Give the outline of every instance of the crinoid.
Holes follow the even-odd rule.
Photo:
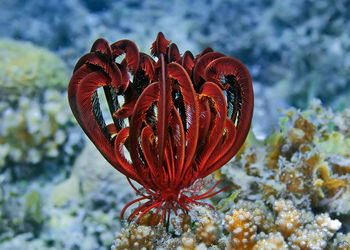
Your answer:
[[[90,52],[82,57],[76,64],[68,89],[69,102],[74,115],[86,134],[112,166],[126,176],[130,184],[141,197],[127,204],[121,214],[122,219],[126,208],[137,202],[144,201],[130,216],[129,221],[138,216],[138,220],[151,209],[156,210],[153,223],[159,215],[161,224],[166,215],[172,212],[177,213],[179,209],[187,213],[191,204],[207,204],[199,202],[216,194],[221,191],[213,192],[219,182],[208,191],[200,195],[204,183],[203,179],[222,166],[235,155],[244,142],[250,127],[253,109],[253,93],[251,80],[248,70],[240,61],[207,48],[195,57],[188,50],[181,56],[176,45],[165,39],[163,34],[159,33],[151,49],[152,57],[140,52],[135,44],[128,40],[121,40],[109,45],[105,39],[98,39],[93,45]],[[103,88],[112,119],[111,124],[106,124],[100,105],[98,88]],[[135,181],[144,187],[138,190],[130,181]],[[123,54],[126,56],[117,64],[116,59]]]

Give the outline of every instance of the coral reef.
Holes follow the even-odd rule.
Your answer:
[[[21,184],[14,189],[6,179],[0,179],[3,189],[0,203],[1,211],[1,248],[6,249],[27,245],[29,249],[68,249],[72,248],[91,249],[109,246],[113,240],[113,231],[121,231],[114,243],[115,249],[131,248],[140,249],[146,244],[157,249],[242,249],[243,245],[250,249],[342,249],[347,249],[350,245],[345,223],[341,219],[348,211],[348,183],[345,187],[346,191],[339,193],[334,184],[335,196],[315,181],[305,183],[306,187],[298,189],[281,177],[281,173],[286,169],[282,163],[292,164],[293,159],[304,159],[307,163],[303,167],[312,167],[314,162],[325,166],[319,168],[327,174],[321,175],[300,167],[298,162],[294,162],[294,172],[301,171],[325,182],[323,178],[336,179],[348,178],[348,148],[347,140],[350,134],[348,110],[336,112],[322,108],[319,102],[314,102],[307,111],[289,110],[281,120],[281,130],[262,143],[250,136],[241,153],[217,174],[225,179],[223,185],[239,188],[239,192],[221,194],[222,201],[217,207],[217,214],[205,207],[199,206],[192,207],[190,214],[171,218],[169,231],[150,226],[153,217],[149,216],[140,221],[140,225],[132,224],[123,227],[118,223],[124,201],[130,199],[133,191],[121,187],[127,187],[127,182],[108,165],[90,143],[87,143],[82,153],[77,159],[69,176],[61,177],[50,184],[50,188],[43,189],[36,183]],[[292,156],[309,153],[321,155],[322,163],[306,158]],[[302,181],[307,178],[301,174],[296,174]],[[334,182],[340,185],[340,190],[345,186],[341,183]],[[291,132],[300,136],[291,137]],[[293,149],[283,151],[284,147]],[[336,133],[339,136],[328,136]],[[313,183],[318,184],[311,189]],[[297,128],[303,131],[295,132]],[[342,232],[336,233],[341,228]]]
[[[308,110],[302,111],[294,109],[286,110],[284,118],[281,118],[281,129],[272,135],[263,143],[253,143],[245,148],[241,155],[231,162],[232,168],[223,168],[222,173],[245,192],[247,196],[254,194],[261,195],[261,199],[272,202],[279,198],[290,198],[305,208],[309,207],[323,209],[329,207],[327,211],[348,214],[350,210],[349,194],[349,183],[350,135],[346,124],[349,124],[348,109],[338,112],[334,112],[330,109],[324,109],[319,101],[315,100],[311,104]]]
[[[65,95],[55,90],[46,90],[42,102],[25,96],[18,97],[18,107],[8,106],[0,102],[0,116],[3,122],[0,125],[0,167],[5,167],[14,164],[28,164],[33,165],[41,163],[45,158],[62,160],[65,158],[72,157],[82,143],[81,135],[72,132],[75,127],[72,117],[69,113],[68,107],[66,101],[64,101]],[[22,177],[30,173],[24,170],[23,174],[17,173]],[[65,153],[65,157],[61,157],[62,148]]]
[[[165,232],[164,228],[145,225],[132,224],[124,228],[116,237],[112,249],[143,249],[142,247],[149,249],[179,249],[188,250],[211,249],[283,249],[323,249],[327,246],[331,247],[332,244],[346,246],[346,236],[339,234],[334,242],[330,240],[341,227],[341,223],[336,219],[331,219],[327,213],[314,215],[311,211],[301,210],[297,209],[291,201],[281,199],[274,202],[272,209],[263,204],[256,204],[246,201],[241,201],[235,204],[231,212],[222,218],[214,214],[212,210],[201,207],[193,207],[193,211],[198,211],[193,228],[189,226],[186,232]],[[261,226],[261,222],[267,219],[264,213],[258,212],[263,210],[272,215],[270,219],[269,228],[264,229],[270,233],[265,233]],[[182,223],[185,216],[181,216],[175,219]],[[224,219],[224,225],[218,223],[220,219]]]
[[[0,45],[0,92],[0,116],[2,121],[0,125],[0,168],[12,165],[37,165],[47,159],[64,160],[74,156],[81,144],[81,135],[72,132],[75,126],[66,101],[64,90],[67,84],[67,79],[64,64],[57,56],[46,50],[35,46],[29,43],[1,40]],[[32,169],[22,167],[18,169],[11,169],[16,177],[31,176]]]
[[[251,249],[255,244],[256,240],[257,226],[253,224],[253,215],[246,209],[234,209],[231,215],[225,215],[226,227],[231,234],[229,241],[229,249]]]
[[[307,110],[303,111],[291,109],[285,111],[285,117],[281,117],[281,129],[263,142],[256,141],[252,136],[248,138],[246,144],[236,158],[229,163],[230,167],[223,167],[217,175],[226,179],[226,184],[240,189],[240,193],[233,193],[227,201],[219,202],[218,208],[226,214],[220,212],[214,215],[209,209],[198,206],[192,208],[195,214],[181,215],[172,219],[173,228],[165,237],[162,231],[163,237],[169,239],[160,243],[156,233],[157,228],[151,228],[154,232],[152,242],[152,247],[169,248],[168,241],[174,248],[183,249],[322,249],[328,248],[333,249],[349,247],[348,236],[341,233],[335,234],[341,227],[346,233],[347,227],[340,222],[341,218],[349,213],[349,144],[350,134],[348,128],[349,121],[347,109],[339,112],[334,112],[330,109],[324,109],[319,101],[315,99]],[[115,248],[125,235],[125,231],[115,243]],[[340,219],[332,219],[330,213],[334,216]],[[131,232],[127,237],[133,237]],[[224,222],[223,227],[220,219]]]
[[[263,140],[277,127],[277,131],[265,141],[258,141],[251,136],[244,148],[234,160],[215,175],[225,179],[222,184],[232,187],[231,192],[219,204],[215,217],[226,223],[223,214],[230,216],[240,210],[247,211],[257,232],[255,249],[286,249],[310,246],[331,249],[350,249],[349,218],[350,205],[349,166],[350,109],[344,109],[349,103],[349,36],[347,32],[350,19],[349,0],[312,1],[308,0],[266,0],[252,1],[224,0],[208,1],[196,0],[190,1],[132,0],[110,1],[79,0],[41,1],[3,0],[0,18],[0,37],[28,41],[51,50],[55,55],[27,43],[17,43],[10,49],[1,48],[0,86],[12,86],[0,89],[0,134],[4,139],[0,140],[0,249],[105,249],[112,244],[114,231],[128,231],[119,222],[119,214],[123,204],[132,194],[123,187],[129,185],[112,169],[87,146],[74,165],[59,162],[62,157],[75,151],[80,142],[80,134],[62,127],[55,131],[65,131],[67,142],[57,143],[63,138],[59,132],[56,141],[43,130],[38,129],[38,119],[45,128],[48,120],[59,127],[66,118],[64,103],[66,96],[61,90],[68,82],[58,80],[66,74],[57,53],[72,70],[77,57],[87,50],[95,39],[102,36],[111,41],[127,38],[139,44],[142,51],[147,51],[157,32],[161,31],[180,45],[180,51],[186,48],[197,53],[206,46],[210,45],[242,60],[251,72],[256,93],[253,131],[257,139]],[[152,240],[153,248],[206,249],[227,249],[231,235],[224,225],[210,222],[201,224],[202,215],[181,215],[173,220],[170,233],[163,232],[163,237],[169,244]],[[31,150],[18,140],[11,146],[2,142],[13,138],[3,130],[3,126],[14,126],[15,139],[20,134],[26,138],[27,129],[21,129],[17,121],[26,121],[36,137],[40,139]],[[340,108],[337,112],[314,103],[307,111],[289,110],[281,120],[281,126],[276,125],[280,115],[276,108],[305,107],[316,94],[327,107]],[[55,176],[29,173],[45,160],[54,158]],[[23,49],[23,53],[11,59],[21,61],[20,67],[8,68],[13,63],[4,57],[8,52],[15,53]],[[209,225],[210,237],[196,231],[202,225]],[[332,225],[337,226],[337,218],[342,224],[341,232],[333,234]],[[9,169],[16,169],[15,175],[25,177],[15,183]],[[52,56],[37,60],[31,51]],[[10,77],[29,83],[24,86],[10,81]],[[286,211],[275,207],[276,201],[290,208]],[[52,121],[46,111],[52,108],[56,121]],[[40,81],[32,81],[31,77],[38,73]],[[319,245],[312,245],[312,239],[317,236]],[[10,43],[15,42],[1,40],[1,46]],[[46,96],[56,96],[51,103]],[[26,96],[14,94],[26,91]],[[45,164],[42,170],[51,168]],[[213,246],[205,245],[212,240]],[[328,229],[319,229],[322,224]],[[47,94],[46,85],[51,87]],[[290,230],[287,221],[293,225]]]
[[[350,233],[347,233],[346,235],[342,233],[338,233],[336,238],[333,243],[332,247],[333,249],[346,250],[350,249]]]
[[[97,249],[102,247],[106,248],[110,246],[113,240],[113,232],[121,229],[119,216],[124,204],[127,199],[133,198],[133,191],[128,188],[128,184],[124,177],[115,172],[93,147],[92,143],[86,143],[82,152],[76,160],[70,174],[67,179],[64,175],[56,173],[55,178],[49,182],[45,182],[45,189],[42,182],[31,180],[19,182],[14,186],[6,172],[0,175],[0,249],[7,249],[19,248],[24,246],[28,249]],[[88,167],[91,171],[85,171]]]

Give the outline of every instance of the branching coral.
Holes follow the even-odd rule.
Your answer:
[[[114,247],[110,248],[114,250],[131,249],[151,249],[153,244],[153,240],[155,235],[154,229],[153,229],[149,226],[139,225],[141,226],[131,226],[131,228],[127,228],[123,229],[123,230],[117,238],[114,243]]]
[[[244,209],[237,209],[239,210],[234,209],[231,215],[226,215],[225,217],[227,230],[230,232],[231,236],[230,235],[229,245],[230,249],[251,249],[256,242],[256,234],[257,226],[253,224],[253,216],[248,210]]]
[[[255,244],[253,249],[256,250],[287,250],[288,248],[288,246],[284,240],[283,236],[279,232],[277,233],[272,233],[268,234],[266,238],[263,238],[260,240]]]
[[[274,202],[272,209],[262,204],[241,201],[234,205],[232,211],[223,218],[224,224],[216,223],[217,221],[211,211],[198,207],[193,207],[194,211],[200,211],[194,227],[188,227],[187,232],[182,232],[169,234],[164,232],[163,228],[147,227],[134,224],[124,229],[115,242],[114,246],[117,250],[123,247],[138,247],[140,242],[144,242],[144,246],[149,248],[193,250],[202,249],[276,249],[322,249],[331,244],[338,245],[346,245],[346,238],[339,234],[338,240],[333,243],[330,240],[341,227],[341,223],[337,220],[332,220],[327,213],[315,215],[310,210],[298,210],[291,201],[282,199]],[[183,225],[188,223],[188,217],[181,216],[175,219]],[[268,227],[261,227],[263,221]],[[267,217],[260,213],[265,210]],[[183,223],[186,219],[187,223]],[[203,233],[203,229],[207,229]]]

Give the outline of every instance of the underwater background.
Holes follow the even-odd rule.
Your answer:
[[[111,249],[145,248],[214,249],[307,249],[350,249],[350,0],[194,0],[190,1],[144,0],[98,0],[0,0],[0,249]],[[158,232],[148,225],[127,225],[120,220],[121,209],[136,196],[124,177],[110,166],[83,133],[73,117],[67,99],[67,87],[75,64],[82,55],[88,52],[95,39],[102,37],[111,43],[123,39],[133,40],[142,52],[149,54],[150,47],[159,31],[178,45],[180,52],[191,51],[196,55],[209,46],[215,50],[238,59],[246,65],[252,77],[255,99],[252,131],[239,154],[214,175],[231,188],[210,201],[217,209],[219,216],[198,207],[198,216],[192,220],[182,217],[173,223],[173,233]],[[249,225],[249,241],[242,240],[248,236],[235,230],[244,224]]]

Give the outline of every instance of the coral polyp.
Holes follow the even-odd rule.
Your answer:
[[[129,220],[138,215],[139,219],[150,210],[156,210],[155,223],[157,215],[161,216],[159,224],[173,211],[176,215],[178,209],[187,212],[192,204],[204,204],[200,201],[210,197],[223,190],[214,192],[219,182],[206,192],[200,193],[205,183],[203,179],[222,166],[234,156],[244,142],[249,130],[253,111],[253,94],[251,78],[245,66],[238,60],[207,48],[195,57],[189,50],[181,56],[176,44],[166,40],[163,34],[159,33],[150,51],[153,57],[139,52],[137,46],[130,40],[121,40],[109,45],[105,39],[98,39],[93,45],[90,52],[77,61],[68,91],[69,102],[74,115],[85,132],[105,158],[119,171],[125,175],[131,185],[141,197],[127,204],[121,215],[122,219],[126,208],[140,201],[145,201],[130,215]],[[99,94],[96,89],[103,88],[110,112],[111,123],[107,123],[107,119],[101,110]],[[132,184],[132,179],[143,187],[139,190]],[[115,62],[124,54],[124,59],[119,63]]]

